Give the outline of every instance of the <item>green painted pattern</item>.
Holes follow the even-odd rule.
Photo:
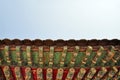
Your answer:
[[[54,61],[54,66],[57,66],[58,68],[59,65],[62,52],[55,52],[54,55],[54,59],[53,63]]]
[[[104,49],[105,48],[101,47],[95,52],[92,51],[92,47],[87,47],[86,51],[82,52],[78,52],[80,51],[77,49],[72,52],[67,52],[66,48],[63,52],[54,52],[54,48],[50,48],[52,49],[48,52],[45,52],[41,51],[43,52],[43,56],[41,56],[41,59],[44,59],[40,61],[40,59],[39,55],[40,51],[32,51],[30,46],[27,46],[26,50],[25,51],[21,50],[20,46],[16,46],[16,50],[12,51],[8,49],[10,48],[7,46],[2,50],[0,50],[0,56],[1,64],[9,64],[7,63],[11,62],[11,65],[19,65],[17,64],[18,62],[18,57],[20,61],[21,59],[22,65],[27,66],[39,66],[48,67],[46,66],[51,67],[86,67],[91,66],[89,67],[105,66],[119,66],[120,64],[120,59],[118,60],[116,64],[112,61],[114,60],[110,60],[104,64],[102,61],[102,59],[106,59],[107,56],[108,58],[108,52],[110,51],[114,53],[115,54],[114,56],[115,58],[113,59],[116,59],[120,52],[118,51],[114,51],[114,48],[112,47],[109,48],[109,51],[104,50]],[[95,64],[94,62],[92,66],[92,58],[93,60],[96,54],[97,57],[97,53],[98,53],[101,52],[101,55],[96,58],[98,58]],[[84,63],[82,63],[82,59],[83,61],[85,57],[86,59],[87,57],[85,65]],[[64,57],[62,57],[62,53],[64,53],[67,55]],[[50,60],[50,54],[53,54],[53,58],[52,56]],[[20,56],[19,56],[15,53],[20,53]],[[77,55],[75,56],[74,54],[76,51]],[[7,57],[6,53],[10,54]],[[40,62],[43,62],[43,64],[41,63],[40,65]],[[75,64],[74,62],[75,59]],[[32,63],[33,65],[30,64]],[[89,54],[90,52],[90,56]],[[86,55],[87,54],[89,55]],[[74,61],[71,61],[72,60]]]
[[[120,75],[118,75],[118,80],[120,80]]]
[[[107,66],[111,66],[115,65],[115,61],[114,63],[113,60],[110,60],[106,63],[109,63],[105,65]],[[112,46],[111,51],[114,55],[115,58],[116,52],[114,49],[114,46],[113,48]]]
[[[117,65],[120,66],[120,59],[117,61]]]
[[[115,51],[115,54],[113,58],[115,60],[118,62],[119,62],[120,58],[120,54],[119,51]],[[113,63],[112,65],[118,65],[118,63]]]
[[[69,65],[72,57],[72,53],[71,52],[67,52],[66,54],[65,61],[64,67],[65,65],[65,67]]]
[[[16,50],[12,51],[11,50],[9,54],[10,54],[11,65],[12,64],[13,65],[17,65],[17,59]]]
[[[44,66],[48,66],[49,64],[49,56],[50,52],[43,52],[44,57],[43,61],[44,59]]]
[[[86,62],[84,65],[81,61],[80,66],[81,67],[86,67]],[[87,59],[91,56],[89,56],[85,54],[85,56],[81,59],[87,58]]]
[[[0,54],[1,64],[3,64],[7,63],[7,60],[5,54],[5,50],[0,50]]]
[[[26,51],[22,51],[21,54],[21,60],[23,65],[27,65],[27,55]]]
[[[97,61],[96,66],[104,66],[104,62],[103,64],[102,59],[106,57],[107,56],[107,52],[105,51],[103,51],[102,55],[99,57]]]
[[[85,55],[85,53],[83,52],[79,52],[77,56],[75,61],[75,65],[76,67],[80,66],[81,62]]]
[[[7,46],[5,46],[3,50],[0,50],[0,52],[1,64],[9,64],[11,63],[7,63],[7,58],[9,58],[9,54],[7,57],[6,53],[10,54],[9,53],[9,47]]]
[[[85,66],[87,66],[91,65],[92,60],[96,54],[96,52],[91,52],[89,57],[88,58],[86,63]]]
[[[32,57],[32,61],[33,65],[37,66],[38,62],[38,58],[39,54],[37,51],[33,51],[31,55]]]

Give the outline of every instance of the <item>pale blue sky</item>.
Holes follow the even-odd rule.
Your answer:
[[[8,38],[12,39],[16,38],[23,39],[27,38],[32,39],[40,38],[41,39],[100,39],[107,38],[109,39],[116,38],[120,39],[120,0],[0,0],[0,39]]]

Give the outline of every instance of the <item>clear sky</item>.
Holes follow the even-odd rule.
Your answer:
[[[116,38],[120,39],[120,0],[0,0],[0,39],[8,38],[12,39],[16,38],[23,39],[27,38],[32,39],[37,39],[35,38],[44,39],[101,39],[105,38],[109,39]]]

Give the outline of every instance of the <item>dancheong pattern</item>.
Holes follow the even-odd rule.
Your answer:
[[[72,40],[74,39],[68,40],[61,40],[63,39],[55,40],[49,40],[51,39],[43,40],[38,39],[32,40],[27,39],[23,40],[16,39],[12,40],[8,39],[2,39],[4,40],[0,40],[0,80],[120,80],[120,40],[115,39],[111,40],[104,39],[102,40],[95,40],[97,39],[87,40],[82,39],[80,40]]]

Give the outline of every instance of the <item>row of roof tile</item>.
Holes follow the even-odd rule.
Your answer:
[[[64,40],[60,39],[56,40],[46,39],[47,40],[34,39],[36,40],[24,39],[25,40],[15,39],[12,40],[8,39],[2,39],[4,40],[0,40],[0,45],[30,45],[43,46],[43,45],[50,46],[56,45],[57,46],[66,46],[64,45],[73,46],[77,45],[80,46],[85,46],[89,45],[94,46],[100,45],[104,46],[109,45],[120,45],[120,40],[116,39],[108,40],[109,39],[96,40],[98,39],[86,40],[87,39],[76,40],[72,39],[68,40]]]

